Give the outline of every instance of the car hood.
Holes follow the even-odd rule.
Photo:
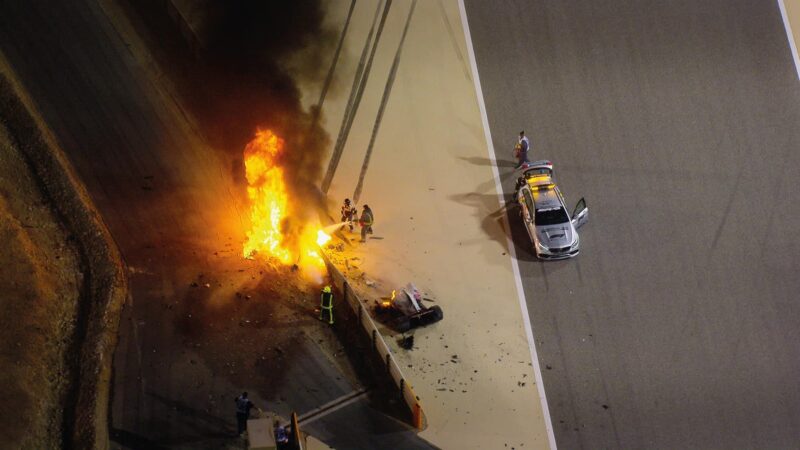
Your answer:
[[[537,227],[537,236],[541,244],[549,248],[569,247],[572,243],[574,238],[574,229],[568,221],[562,224],[552,225]]]

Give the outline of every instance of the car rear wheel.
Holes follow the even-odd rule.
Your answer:
[[[411,329],[411,322],[409,317],[398,317],[394,322],[394,327],[396,331],[402,333],[407,331]]]
[[[437,322],[443,319],[443,313],[442,309],[438,306],[434,306],[430,308],[432,312],[433,319],[432,322]]]

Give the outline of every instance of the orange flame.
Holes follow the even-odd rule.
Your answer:
[[[325,266],[318,250],[318,246],[324,245],[330,238],[318,225],[305,224],[293,232],[300,236],[288,236],[289,231],[287,224],[290,200],[285,181],[285,173],[279,162],[280,155],[284,150],[284,141],[269,130],[259,130],[253,140],[245,147],[244,154],[245,173],[248,184],[247,191],[251,206],[250,216],[251,228],[247,233],[247,239],[243,247],[244,258],[273,257],[286,265],[296,263],[303,266],[311,266],[318,269]]]

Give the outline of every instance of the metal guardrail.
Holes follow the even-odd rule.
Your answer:
[[[399,365],[394,358],[393,354],[361,300],[352,288],[344,276],[323,251],[322,254],[332,281],[335,287],[343,293],[344,300],[353,310],[363,330],[371,340],[372,346],[384,364],[388,373],[394,382],[411,413],[413,426],[419,430],[427,428],[427,421],[419,398],[415,393],[411,385],[406,379],[401,370]]]
[[[289,447],[294,450],[305,450],[305,443],[301,435],[296,412],[292,412],[291,417],[290,430],[289,443]]]

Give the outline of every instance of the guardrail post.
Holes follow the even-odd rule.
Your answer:
[[[418,430],[422,430],[424,428],[423,419],[423,413],[419,403],[414,403],[412,410],[412,418],[413,424]]]
[[[296,412],[292,412],[291,417],[290,424],[290,429],[291,433],[290,438],[290,444],[293,449],[298,450],[303,450],[305,447],[300,430],[299,426]]]
[[[379,332],[368,311],[364,313],[365,307],[363,301],[359,297],[357,292],[353,290],[348,281],[340,271],[331,262],[323,251],[322,256],[325,261],[334,283],[341,279],[344,301],[357,313],[358,319],[363,330],[371,336],[372,348],[385,363],[387,372],[399,389],[400,395],[412,414],[412,425],[419,430],[423,430],[427,425],[424,412],[418,398],[414,393],[413,389],[404,378],[402,371],[392,356],[392,351],[383,337],[379,335]],[[386,349],[386,354],[382,356],[376,342],[381,339],[382,344]],[[399,380],[395,381],[392,372],[392,364],[394,364]],[[363,363],[366,351],[358,351]],[[348,327],[348,332],[352,331],[352,327]]]

